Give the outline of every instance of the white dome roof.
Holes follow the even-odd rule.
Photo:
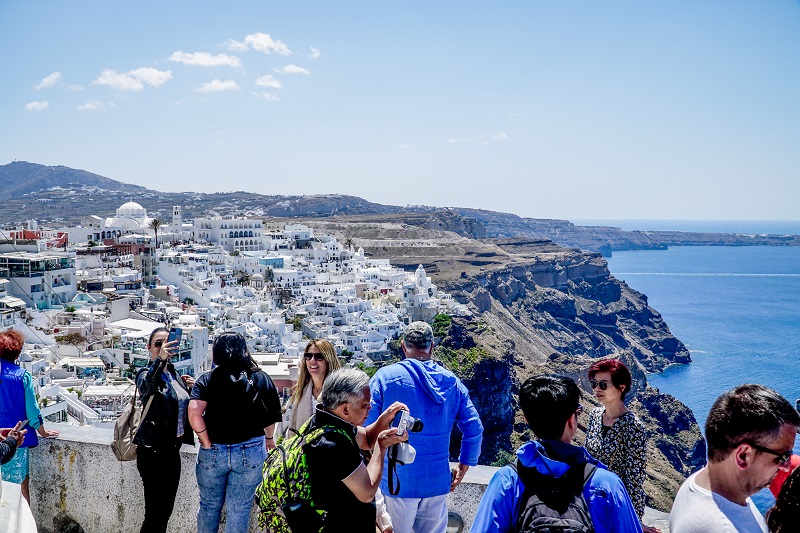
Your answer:
[[[118,210],[144,210],[144,208],[139,204],[135,202],[131,201],[124,204],[119,207]]]

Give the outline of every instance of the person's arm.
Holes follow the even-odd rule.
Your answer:
[[[385,499],[379,488],[375,493],[376,515],[376,527],[383,533],[393,533],[393,529],[391,517],[388,512],[385,501]]]
[[[510,467],[499,469],[493,476],[482,497],[471,529],[471,533],[512,533],[515,529],[518,518],[519,501],[524,489],[517,475]]]
[[[463,436],[462,437],[459,459],[459,471],[464,467],[473,466],[477,464],[481,449],[483,427],[479,415],[470,398],[469,393],[465,386],[459,380],[458,387],[461,394],[460,406],[456,418],[456,423]],[[453,486],[451,487],[451,491],[460,483],[461,479],[457,479]],[[466,472],[465,468],[462,472]]]
[[[208,434],[207,427],[203,418],[204,413],[208,402],[192,398],[189,403],[188,414],[189,422],[195,432],[196,433],[201,446],[206,449],[211,448],[212,444]]]
[[[59,436],[58,430],[46,430],[43,423],[43,418],[37,402],[33,385],[33,379],[29,372],[25,372],[23,376],[23,383],[25,399],[26,416],[29,420],[29,425],[41,436],[45,438]]]
[[[269,450],[274,449],[276,445],[274,436],[275,430],[275,425],[274,423],[264,428],[266,448]]]
[[[137,378],[137,384],[139,393],[142,397],[151,395],[157,392],[161,378],[167,363],[167,360],[160,357],[157,357],[153,363],[146,370],[141,372]]]
[[[602,468],[598,468],[590,481],[584,488],[583,494],[588,504],[590,514],[596,533],[616,533],[621,532],[642,533],[642,525],[623,484],[617,475]]]
[[[342,481],[359,501],[367,503],[372,501],[380,484],[386,451],[389,446],[402,442],[407,441],[408,437],[407,433],[401,436],[396,435],[396,427],[380,432],[373,449],[372,456],[368,465],[364,466],[363,462],[359,464],[358,468]]]

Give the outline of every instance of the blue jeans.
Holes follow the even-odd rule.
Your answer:
[[[223,503],[226,508],[225,533],[247,533],[249,529],[250,515],[256,488],[261,481],[262,465],[266,458],[265,438],[260,436],[241,443],[230,445],[212,444],[212,448],[199,450],[196,468],[196,474],[200,497],[200,505],[197,517],[199,533],[218,533]]]

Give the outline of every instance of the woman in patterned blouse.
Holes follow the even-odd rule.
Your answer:
[[[628,493],[640,519],[644,513],[645,503],[644,487],[647,446],[647,436],[644,426],[634,414],[628,410],[624,403],[625,396],[630,389],[632,380],[630,371],[623,363],[614,359],[606,359],[593,363],[588,371],[589,382],[597,399],[603,405],[591,411],[587,428],[585,447],[591,456],[599,460],[620,477]],[[643,525],[644,533],[661,533],[659,529]]]

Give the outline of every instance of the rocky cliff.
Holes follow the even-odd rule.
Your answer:
[[[481,464],[502,464],[511,459],[511,453],[520,443],[533,437],[518,407],[517,396],[519,387],[528,377],[553,372],[569,375],[582,384],[586,411],[597,405],[587,383],[586,370],[595,359],[611,356],[621,357],[632,370],[635,383],[630,396],[630,407],[648,427],[650,438],[647,490],[653,507],[668,511],[675,493],[685,477],[705,462],[705,445],[691,410],[672,397],[661,393],[647,384],[646,372],[659,371],[671,364],[690,362],[690,356],[684,345],[672,335],[658,312],[648,306],[646,297],[611,276],[601,255],[556,247],[542,241],[515,241],[495,243],[502,250],[514,250],[516,259],[499,268],[490,268],[457,276],[442,276],[437,279],[440,289],[451,293],[475,312],[470,318],[453,317],[448,327],[441,328],[437,357],[464,380],[486,426]]]

